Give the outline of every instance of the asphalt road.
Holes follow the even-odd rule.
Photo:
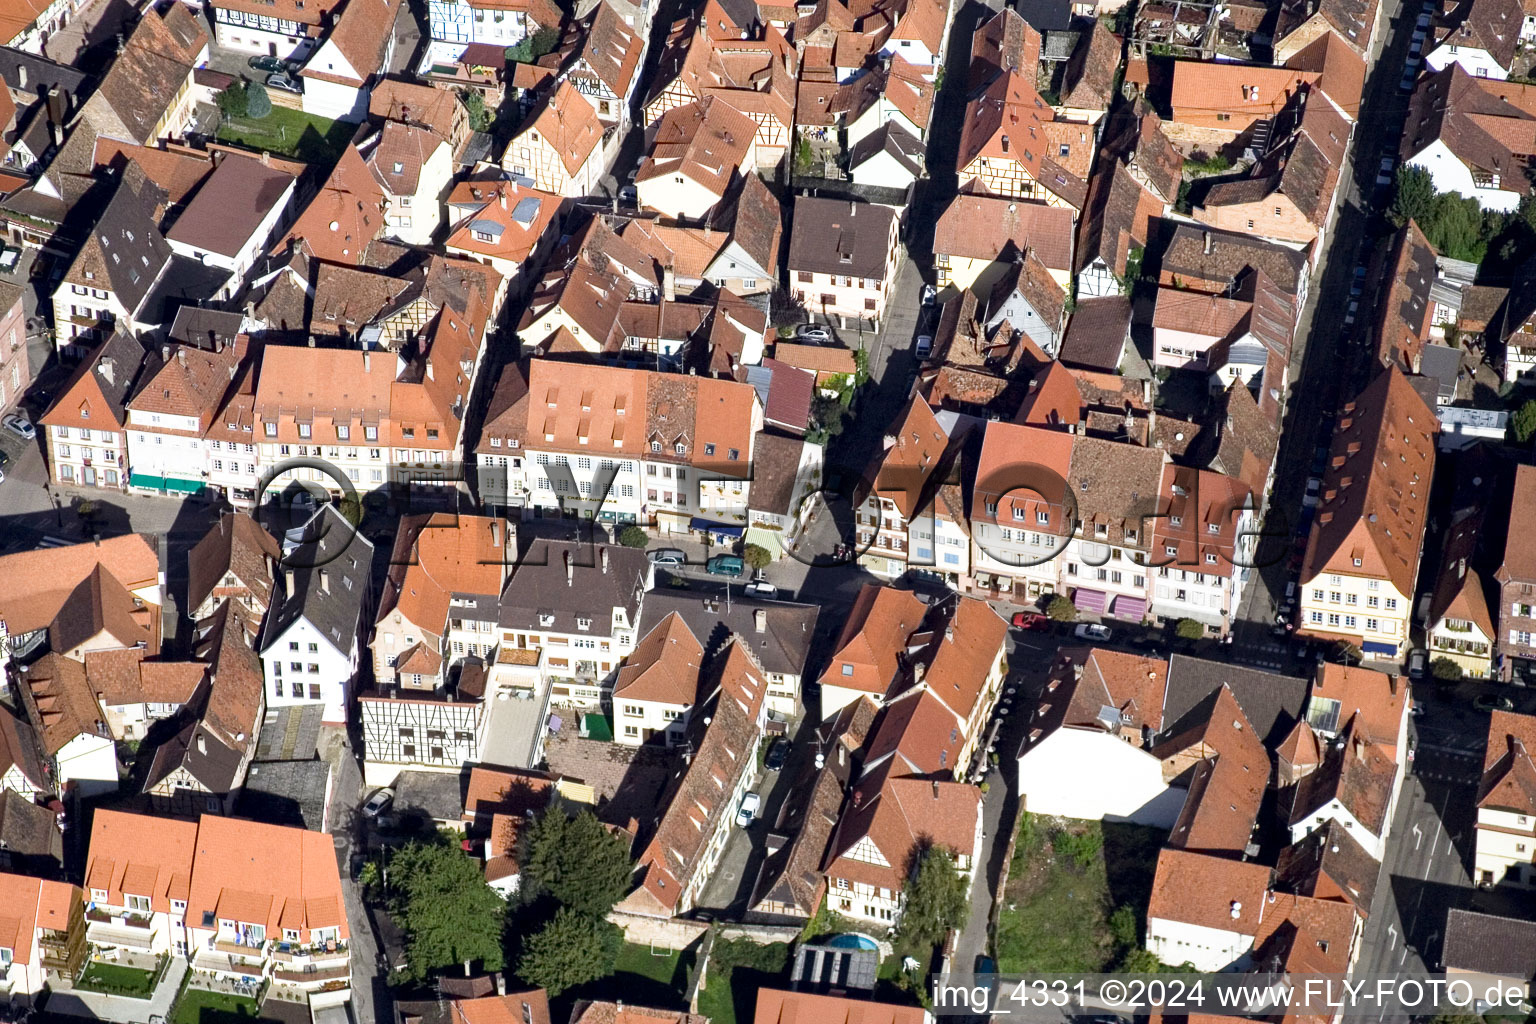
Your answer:
[[[1376,294],[1370,286],[1360,298],[1355,324],[1346,325],[1340,311],[1348,308],[1355,267],[1364,264],[1392,231],[1381,215],[1391,202],[1391,189],[1376,186],[1380,157],[1395,156],[1407,113],[1408,95],[1399,90],[1408,46],[1421,0],[1385,0],[1378,28],[1378,55],[1368,75],[1334,223],[1327,238],[1327,250],[1296,331],[1290,370],[1291,385],[1265,524],[1266,535],[1255,557],[1259,566],[1244,597],[1234,629],[1240,645],[1270,644],[1268,633],[1287,582],[1293,578],[1287,565],[1314,448],[1326,442],[1325,426],[1339,405],[1364,387],[1376,366],[1367,346]]]

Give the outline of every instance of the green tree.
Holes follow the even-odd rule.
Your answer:
[[[1460,682],[1464,676],[1464,671],[1461,665],[1447,657],[1437,657],[1431,663],[1431,675],[1438,681],[1452,683]]]
[[[1182,618],[1177,621],[1175,628],[1175,633],[1180,639],[1191,640],[1198,640],[1204,637],[1206,628],[1200,623],[1190,618]]]
[[[603,916],[627,892],[633,869],[626,843],[604,827],[590,810],[573,817],[553,809],[539,817],[528,831],[527,849],[521,866],[525,883],[547,892],[564,907],[594,917]]]
[[[638,526],[631,524],[623,527],[618,533],[618,542],[625,547],[641,549],[645,548],[649,539],[643,529]]]
[[[354,527],[360,526],[364,516],[364,510],[361,500],[356,496],[342,498],[337,504],[337,511]]]
[[[949,931],[963,925],[969,906],[967,881],[957,871],[952,854],[946,849],[930,845],[917,855],[917,867],[905,889],[905,904],[898,931],[904,944],[925,953],[942,942]]]
[[[1156,954],[1140,946],[1136,946],[1126,951],[1114,969],[1115,973],[1141,974],[1162,972],[1168,970]]]
[[[1403,226],[1410,220],[1420,221],[1421,228],[1430,217],[1434,208],[1436,194],[1431,176],[1424,169],[1404,164],[1396,171],[1394,197],[1387,217],[1397,227]]]
[[[563,907],[546,926],[528,939],[517,965],[517,974],[526,984],[544,988],[552,998],[572,987],[609,975],[613,972],[624,938],[620,929],[603,919],[583,914]]]
[[[470,128],[475,131],[485,131],[489,129],[493,120],[493,113],[487,108],[482,95],[476,89],[464,88],[459,91],[459,97],[467,112]]]
[[[272,112],[272,104],[267,90],[263,84],[252,81],[245,90],[246,104],[246,116],[257,120],[267,117]]]
[[[772,554],[765,548],[756,544],[746,544],[743,549],[743,560],[747,567],[755,571],[766,569],[773,561]]]
[[[553,28],[541,28],[515,45],[506,49],[504,55],[507,60],[522,63],[534,63],[541,57],[553,51],[559,40],[559,32]]]
[[[1108,921],[1108,925],[1113,942],[1120,949],[1129,950],[1137,946],[1139,937],[1139,929],[1135,908],[1127,904],[1119,907],[1112,913]]]
[[[1052,619],[1059,622],[1070,622],[1075,620],[1077,614],[1076,609],[1071,600],[1060,594],[1051,599],[1046,609],[1047,615]]]
[[[224,116],[230,118],[236,118],[245,116],[247,112],[247,92],[245,83],[236,81],[219,94],[216,101],[219,109]]]
[[[1510,419],[1510,430],[1518,443],[1525,444],[1536,434],[1536,399],[1528,400],[1515,410]]]
[[[432,838],[408,844],[398,849],[385,872],[395,918],[407,935],[408,977],[421,981],[437,970],[478,961],[489,971],[503,967],[502,930],[505,906],[499,895],[485,883],[480,863],[464,854],[452,838],[440,832]]]

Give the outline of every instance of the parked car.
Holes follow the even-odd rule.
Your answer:
[[[753,596],[771,599],[777,597],[778,591],[777,587],[772,584],[762,580],[755,580],[745,587],[746,593]]]
[[[278,57],[270,55],[258,55],[248,58],[248,66],[255,70],[267,73],[285,73],[288,69],[287,64]]]
[[[382,788],[374,793],[362,807],[362,813],[365,818],[377,819],[392,806],[395,796],[394,790],[387,788]]]
[[[27,441],[35,440],[36,432],[32,424],[21,414],[13,413],[0,420],[0,424],[9,432]]]
[[[1077,625],[1074,631],[1074,635],[1077,639],[1098,642],[1108,642],[1112,637],[1112,631],[1107,627],[1101,624],[1086,623]]]
[[[761,807],[761,795],[753,791],[744,795],[740,808],[736,817],[736,822],[739,827],[748,828],[753,824]]]
[[[1474,702],[1474,708],[1479,711],[1486,712],[1491,712],[1495,710],[1509,712],[1514,710],[1514,704],[1509,698],[1494,694],[1485,694],[1476,698]]]
[[[932,350],[933,338],[929,335],[919,335],[916,340],[915,353],[916,357],[921,360],[928,358]]]
[[[797,338],[803,342],[814,344],[827,344],[831,342],[832,338],[830,331],[826,328],[815,324],[800,325],[797,331]]]
[[[713,575],[728,576],[740,576],[744,569],[744,562],[740,556],[724,554],[711,557],[706,564],[706,572]]]
[[[648,551],[648,558],[653,565],[671,568],[679,568],[685,565],[687,560],[685,551],[674,548],[659,548]]]
[[[787,737],[781,736],[772,741],[764,760],[764,768],[771,772],[780,772],[786,764],[791,745],[790,741]]]
[[[1384,186],[1392,183],[1395,164],[1395,160],[1390,157],[1383,157],[1380,162],[1378,175],[1376,181],[1378,185]]]
[[[1320,503],[1320,490],[1321,482],[1320,478],[1313,476],[1306,481],[1304,496],[1302,502],[1303,508],[1314,508]]]
[[[1035,631],[1047,630],[1051,629],[1052,621],[1047,615],[1036,612],[1017,612],[1012,619],[1012,625],[1016,628]]]
[[[292,93],[301,93],[302,89],[297,79],[284,72],[267,75],[266,84],[269,88],[273,88]]]
[[[636,206],[638,203],[638,193],[636,187],[632,185],[627,185],[620,188],[618,193],[618,197],[621,202],[628,206]]]
[[[1408,670],[1410,677],[1415,680],[1421,678],[1424,672],[1426,661],[1426,655],[1424,650],[1420,649],[1416,649],[1411,652],[1408,662]]]

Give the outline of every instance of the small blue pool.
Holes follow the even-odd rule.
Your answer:
[[[857,933],[843,933],[828,940],[826,944],[835,948],[868,950],[873,951],[879,949],[876,941],[871,937]]]

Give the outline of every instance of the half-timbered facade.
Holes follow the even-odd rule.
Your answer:
[[[366,693],[358,699],[364,742],[364,774],[367,785],[390,785],[401,770],[435,770],[457,773],[467,764],[480,762],[485,716],[484,703],[477,697],[432,690],[416,692],[402,687],[397,691]]]

